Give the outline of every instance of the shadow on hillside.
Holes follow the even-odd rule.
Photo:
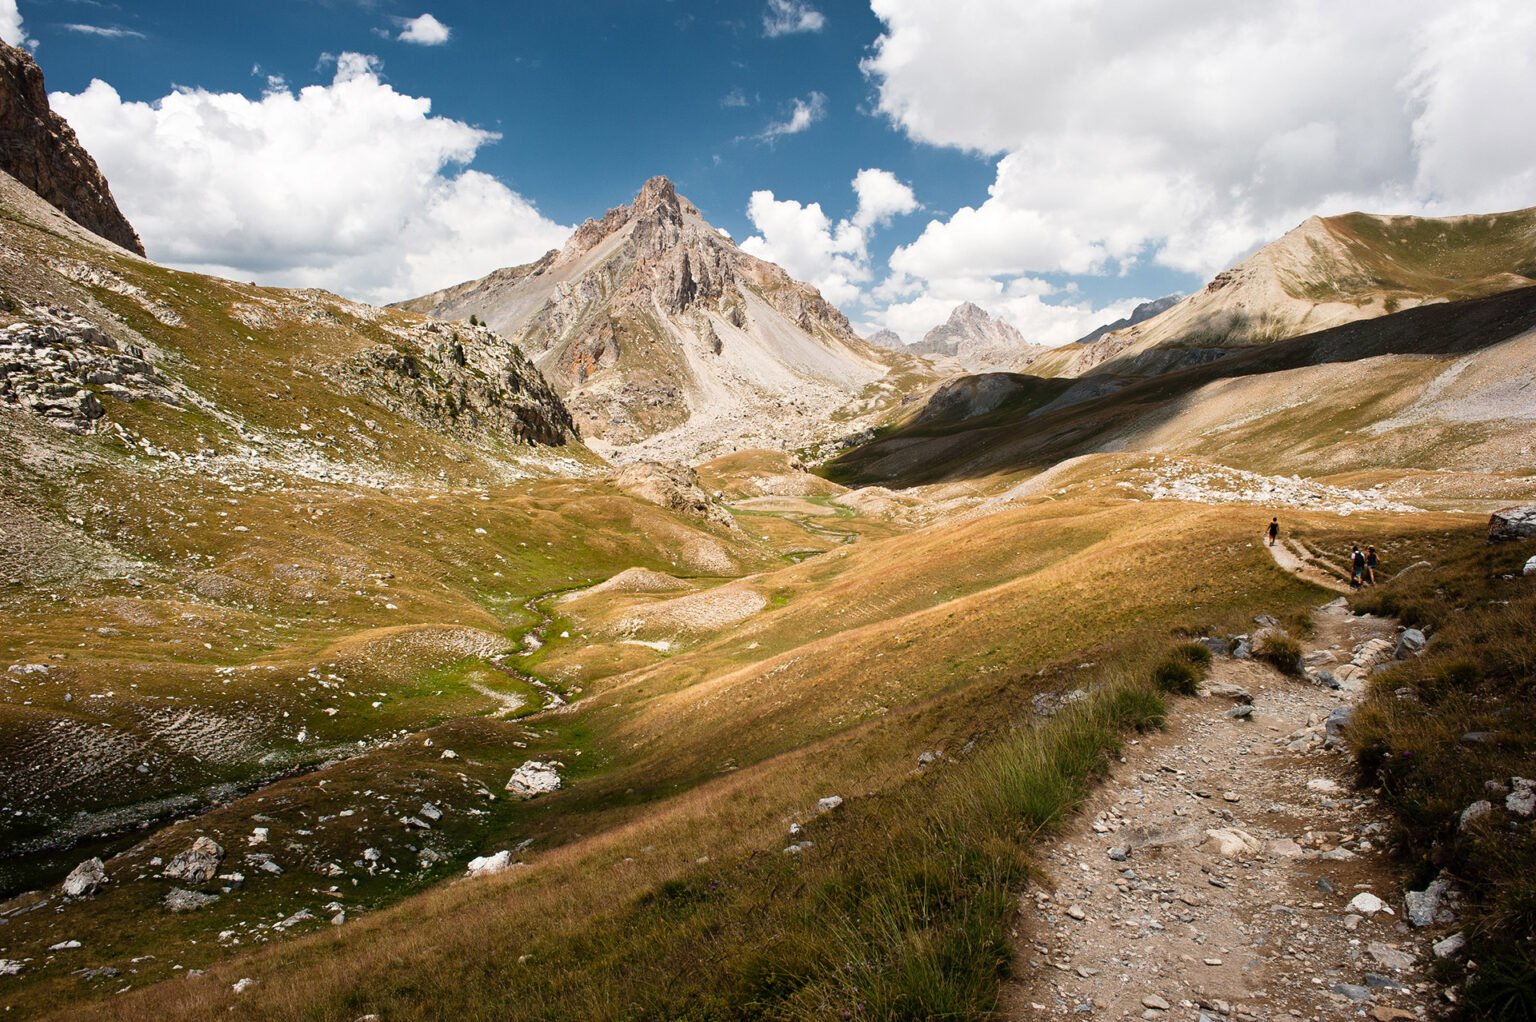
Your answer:
[[[1536,286],[1478,299],[1425,306],[1381,318],[1349,324],[1287,340],[1234,351],[1211,362],[1147,378],[1128,379],[1098,370],[1091,378],[1118,389],[1065,407],[1042,407],[1027,401],[1012,414],[948,424],[948,429],[906,427],[840,456],[827,466],[827,476],[848,486],[877,485],[899,487],[969,479],[995,474],[1040,471],[1067,458],[1114,449],[1107,444],[1131,425],[1143,431],[1165,424],[1180,412],[1182,398],[1215,381],[1389,355],[1460,355],[1496,345],[1536,327]],[[1051,381],[1025,376],[1020,388],[1042,393]]]

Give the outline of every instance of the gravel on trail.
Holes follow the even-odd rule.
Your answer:
[[[1167,729],[1130,744],[1111,775],[1060,833],[1041,849],[1037,881],[1022,895],[1014,930],[1017,966],[1002,993],[1001,1017],[1020,1020],[1052,1017],[1233,1020],[1433,1017],[1440,994],[1420,971],[1452,927],[1423,930],[1409,928],[1403,908],[1403,878],[1384,853],[1388,813],[1369,793],[1354,790],[1338,723],[1364,690],[1365,677],[1353,677],[1337,692],[1308,679],[1287,678],[1262,663],[1217,657],[1207,689],[1252,694],[1252,715],[1232,717],[1233,697],[1213,694],[1173,702]],[[1304,643],[1311,664],[1347,663],[1370,642],[1369,653],[1396,639],[1397,626],[1387,619],[1353,615],[1338,601],[1315,612],[1316,634]]]

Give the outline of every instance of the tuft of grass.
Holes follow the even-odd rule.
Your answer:
[[[1159,691],[1167,693],[1192,696],[1198,693],[1200,683],[1206,675],[1212,659],[1211,651],[1202,644],[1195,642],[1183,642],[1174,646],[1164,658],[1155,665],[1152,671],[1152,679]]]
[[[1379,613],[1412,607],[1418,624],[1434,629],[1434,640],[1423,654],[1377,676],[1351,724],[1361,779],[1376,786],[1397,818],[1397,842],[1427,880],[1442,868],[1458,879],[1470,903],[1463,912],[1469,944],[1465,961],[1478,964],[1444,963],[1447,979],[1466,978],[1461,1018],[1480,1020],[1536,1020],[1536,839],[1536,833],[1509,814],[1487,784],[1508,784],[1513,776],[1527,776],[1536,747],[1536,723],[1526,711],[1536,697],[1536,651],[1529,638],[1536,629],[1536,591],[1516,573],[1536,545],[1492,549],[1471,531],[1459,537],[1435,568],[1401,577],[1356,601],[1356,608]],[[1460,827],[1462,810],[1481,799],[1495,803],[1492,812]]]
[[[1270,633],[1262,638],[1253,653],[1255,657],[1268,663],[1284,674],[1291,676],[1299,676],[1303,674],[1302,658],[1303,650],[1298,642],[1287,635],[1276,633]]]

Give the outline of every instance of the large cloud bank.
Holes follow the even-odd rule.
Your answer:
[[[1522,0],[1362,0],[1346,4],[1285,0],[1262,5],[1204,0],[1065,0],[1024,4],[1006,0],[967,0],[942,6],[918,0],[871,0],[886,29],[863,68],[878,91],[878,110],[914,140],[999,157],[986,201],[929,223],[919,239],[893,253],[886,297],[921,295],[888,309],[888,321],[924,321],[913,302],[991,293],[1022,316],[1042,288],[1027,275],[1046,272],[1115,273],[1144,260],[1205,276],[1313,214],[1368,210],[1424,214],[1492,211],[1536,204],[1536,134],[1525,129],[1519,111],[1536,110],[1536,6]]]
[[[570,229],[544,218],[530,202],[491,176],[466,168],[479,149],[499,136],[454,119],[431,115],[430,100],[401,94],[383,80],[375,58],[350,52],[339,56],[332,82],[293,91],[275,78],[260,98],[182,88],[151,103],[128,101],[99,79],[79,94],[55,93],[50,99],[101,165],[126,215],[135,224],[152,257],[174,265],[236,278],[300,286],[320,286],[373,301],[397,300],[480,275],[496,267],[526,262],[563,243]]]

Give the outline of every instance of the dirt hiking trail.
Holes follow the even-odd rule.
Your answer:
[[[1330,713],[1357,700],[1373,667],[1391,658],[1398,630],[1392,620],[1353,616],[1338,599],[1314,613],[1315,634],[1303,643],[1309,665],[1334,671],[1345,687],[1337,692],[1305,678],[1288,678],[1258,661],[1216,657],[1202,698],[1174,699],[1167,729],[1128,746],[1122,761],[1061,834],[1041,849],[1041,879],[1022,897],[1016,930],[1017,976],[1004,988],[1001,1017],[1022,1020],[1062,1017],[1206,1022],[1365,1018],[1384,1022],[1428,1017],[1434,989],[1418,973],[1441,931],[1411,930],[1403,919],[1402,879],[1382,851],[1389,820],[1371,796],[1351,789],[1347,753],[1328,737]]]

